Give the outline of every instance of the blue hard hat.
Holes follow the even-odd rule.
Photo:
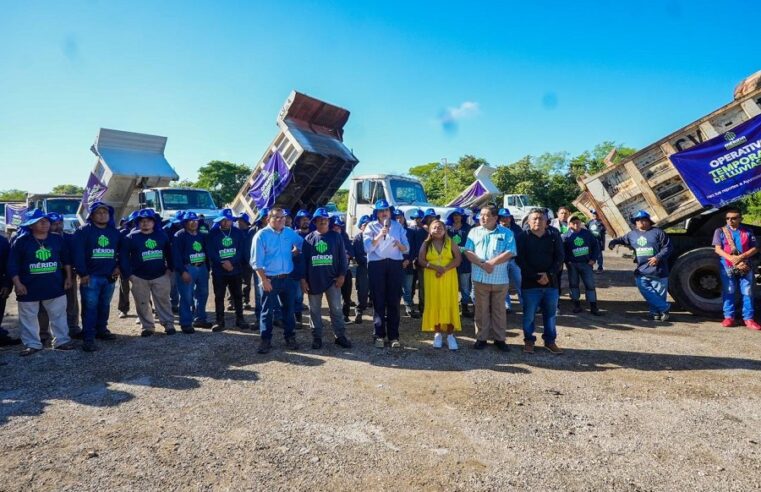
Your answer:
[[[512,215],[509,209],[507,208],[500,208],[498,212],[498,217],[512,217]]]
[[[646,219],[651,221],[652,223],[652,220],[648,212],[644,210],[638,210],[631,218],[631,222],[633,223],[637,221],[637,220]]]
[[[412,219],[422,219],[424,216],[423,212],[418,208],[417,208],[410,210],[409,217]]]
[[[429,208],[425,210],[423,218],[433,217],[437,219],[441,218],[440,217],[433,208]]]
[[[387,201],[384,199],[380,199],[375,202],[374,209],[376,211],[382,210],[389,209],[391,208]]]
[[[248,224],[250,225],[251,223],[250,217],[247,213],[243,212],[240,216],[237,217],[237,220],[242,220]]]
[[[311,218],[309,213],[308,211],[304,209],[301,209],[296,213],[295,218],[298,219],[303,218],[301,217]]]
[[[135,219],[138,221],[145,218],[152,219],[155,223],[160,222],[160,218],[157,218],[157,214],[153,209],[149,208],[145,208],[137,211]]]
[[[330,220],[331,218],[329,213],[326,208],[321,207],[317,208],[312,216],[311,221],[312,222],[319,218],[324,218]]]
[[[181,219],[178,221],[184,224],[189,221],[198,221],[199,219],[198,215],[195,212],[189,211],[183,214]]]
[[[368,215],[363,215],[359,218],[358,223],[358,224],[361,228],[361,226],[368,223],[372,220],[370,216]]]
[[[269,212],[269,208],[264,207],[258,210],[258,214],[256,218],[255,223],[257,224],[263,220],[268,216]]]
[[[394,209],[393,212],[393,216],[395,217],[404,216],[404,212],[402,210],[398,209]]]
[[[133,222],[136,220],[139,212],[140,211],[136,210],[129,214],[129,215],[127,218],[128,221]]]
[[[48,220],[52,223],[57,222],[62,222],[63,220],[63,215],[59,213],[55,212],[51,212],[47,214],[47,216]]]
[[[346,224],[345,223],[341,218],[340,216],[334,216],[330,218],[332,219],[332,225],[336,225],[340,227],[344,228]]]
[[[234,221],[237,219],[234,214],[231,208],[226,208],[221,211],[220,215],[213,220],[214,223],[218,223],[222,221],[223,220],[227,220]]]
[[[25,212],[23,216],[24,221],[19,225],[23,227],[28,227],[32,225],[42,219],[46,219],[50,221],[49,217],[40,209],[33,209],[33,210]]]
[[[170,223],[175,224],[181,223],[183,221],[184,215],[187,213],[183,210],[180,210],[175,213],[170,219]]]

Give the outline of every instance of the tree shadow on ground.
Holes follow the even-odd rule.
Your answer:
[[[0,351],[0,360],[8,363],[3,368],[4,376],[0,382],[0,426],[6,424],[11,417],[41,415],[52,400],[63,400],[95,407],[114,407],[138,398],[138,388],[155,388],[179,391],[186,391],[199,388],[203,379],[243,381],[258,381],[258,372],[246,368],[254,364],[275,361],[301,366],[318,366],[324,363],[322,359],[299,353],[275,353],[270,359],[255,354],[258,337],[238,332],[213,333],[199,330],[191,336],[179,334],[169,337],[160,333],[148,338],[119,335],[115,341],[98,343],[100,350],[94,353],[85,353],[79,350],[68,352],[46,350],[28,357],[20,358],[16,347]]]

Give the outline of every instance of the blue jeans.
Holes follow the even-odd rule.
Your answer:
[[[181,274],[175,273],[177,289],[179,294],[179,321],[181,326],[191,326],[193,321],[200,321],[205,322],[207,319],[206,308],[209,292],[209,274],[206,266],[197,267],[189,265],[185,268],[192,278],[191,282],[186,284],[182,279]]]
[[[271,278],[270,281],[273,289],[269,292],[265,292],[262,288],[262,307],[261,316],[259,320],[260,326],[260,335],[263,340],[272,340],[273,323],[276,311],[281,311],[283,316],[284,336],[286,339],[294,336],[295,325],[294,308],[294,303],[296,295],[296,290],[295,281],[288,277],[283,278]]]
[[[471,273],[470,272],[466,273],[458,273],[458,286],[460,294],[460,301],[462,305],[466,305],[470,303],[472,299]]]
[[[668,285],[668,277],[661,278],[641,276],[637,276],[636,281],[638,289],[647,303],[649,308],[650,314],[654,315],[670,311],[670,305],[666,300]]]
[[[333,332],[336,338],[345,335],[345,326],[342,311],[342,297],[341,290],[334,285],[332,285],[324,292],[324,296],[327,298]],[[310,320],[312,328],[312,334],[314,338],[322,338],[323,330],[323,325],[321,313],[321,309],[323,294],[319,294],[308,294],[310,312]]]
[[[595,286],[595,280],[592,266],[587,263],[575,263],[571,262],[566,264],[568,272],[570,296],[573,301],[580,301],[580,280],[584,283],[585,289],[585,295],[587,302],[597,302]]]
[[[519,303],[523,304],[521,287],[522,281],[522,274],[520,268],[514,258],[507,263],[507,269],[509,284],[509,288],[515,288],[518,296]],[[512,302],[508,288],[508,291],[505,301],[505,305],[506,309],[512,309]]]
[[[413,297],[412,288],[413,284],[414,274],[410,272],[411,273],[404,272],[402,287],[402,297],[405,307],[413,307]]]
[[[83,338],[85,342],[94,342],[96,334],[103,334],[108,331],[107,326],[109,315],[111,301],[115,287],[115,283],[109,282],[106,276],[89,275],[89,285],[80,285],[80,291],[82,302],[83,324]]]
[[[743,320],[750,320],[754,318],[753,293],[754,274],[752,270],[745,275],[740,277],[730,277],[723,263],[720,267],[720,275],[722,282],[722,289],[723,311],[725,318],[734,318],[735,314],[735,295],[739,291],[742,297],[742,312]]]
[[[544,328],[542,337],[546,345],[547,344],[554,342],[557,336],[556,328],[557,308],[559,297],[559,289],[547,287],[549,288],[537,288],[525,289],[522,291],[523,307],[523,329],[525,342],[536,342],[536,337],[534,336],[535,326],[535,315],[537,310],[541,310]]]
[[[175,277],[171,277],[170,294],[170,301],[172,309],[178,309],[179,305],[179,292]]]

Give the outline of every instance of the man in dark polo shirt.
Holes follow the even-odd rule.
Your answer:
[[[530,354],[534,353],[535,335],[535,313],[541,308],[544,328],[543,337],[545,347],[553,354],[561,354],[562,350],[556,345],[556,322],[559,293],[559,272],[564,259],[563,243],[560,237],[548,230],[547,218],[543,209],[535,208],[530,211],[528,218],[528,231],[518,237],[517,243],[518,255],[517,261],[522,273],[524,353]]]
[[[304,264],[304,276],[301,280],[301,286],[303,291],[308,294],[310,311],[310,316],[313,338],[312,349],[318,349],[322,348],[322,335],[323,327],[321,315],[321,309],[323,294],[327,298],[331,321],[331,325],[335,336],[335,344],[345,348],[350,348],[351,344],[345,335],[345,321],[342,315],[342,294],[341,290],[344,283],[348,265],[344,239],[340,233],[330,229],[330,216],[325,208],[317,208],[311,221],[316,225],[316,230],[307,235],[302,246],[302,253]]]

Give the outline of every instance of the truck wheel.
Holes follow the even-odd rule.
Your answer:
[[[703,247],[690,251],[680,256],[673,266],[669,280],[669,292],[676,301],[685,309],[696,315],[715,318],[722,316],[722,287],[719,272],[720,267],[717,256],[712,248]]]

